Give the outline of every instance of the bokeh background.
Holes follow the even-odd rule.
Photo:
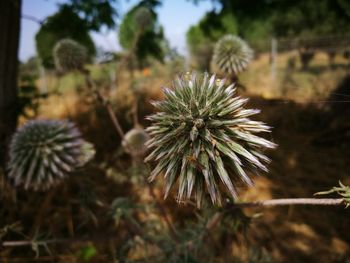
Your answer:
[[[24,244],[0,247],[0,262],[265,262],[350,262],[350,210],[343,207],[306,207],[250,208],[238,209],[227,214],[216,227],[203,237],[208,221],[218,210],[209,205],[200,210],[191,205],[176,204],[175,193],[163,201],[163,179],[157,180],[150,193],[145,179],[149,176],[147,168],[136,165],[124,150],[105,109],[88,91],[83,76],[78,72],[63,74],[55,69],[52,54],[53,45],[62,38],[74,39],[88,49],[90,60],[87,67],[100,92],[108,99],[124,130],[131,130],[135,121],[135,111],[141,126],[146,127],[151,125],[144,117],[155,111],[149,101],[163,99],[162,87],[170,87],[176,75],[192,72],[210,72],[225,77],[211,62],[216,41],[228,34],[241,36],[254,51],[254,59],[245,71],[239,74],[239,95],[250,99],[247,106],[263,110],[257,117],[273,127],[268,139],[278,144],[278,148],[267,153],[272,160],[268,173],[259,175],[250,174],[256,184],[251,188],[239,187],[239,201],[251,201],[280,198],[312,197],[314,193],[332,188],[340,182],[350,185],[350,2],[346,0],[301,0],[289,1],[267,0],[255,1],[233,0],[64,0],[2,0],[0,4],[0,44],[5,43],[0,54],[0,131],[2,164],[6,155],[4,143],[14,129],[14,122],[20,126],[32,119],[68,119],[75,122],[87,140],[95,145],[97,155],[88,166],[74,174],[62,184],[47,192],[31,192],[13,188],[6,182],[5,169],[1,170],[0,241],[31,241]],[[150,9],[152,16],[151,25],[135,45],[134,40],[138,28],[132,24],[135,11],[142,6]],[[162,250],[139,233],[145,233],[161,241],[167,249]],[[165,220],[170,220],[179,233],[179,240],[173,240]],[[130,230],[127,221],[135,222],[138,231]],[[167,219],[157,208],[159,201],[167,215]],[[3,109],[16,103],[16,112]],[[131,60],[126,60],[132,50],[135,54]]]

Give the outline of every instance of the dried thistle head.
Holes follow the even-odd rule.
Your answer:
[[[225,74],[236,74],[246,69],[250,62],[253,57],[253,51],[244,40],[237,36],[230,35],[226,35],[219,40],[215,45],[214,50],[213,61],[216,67]]]
[[[15,186],[22,186],[26,189],[39,190],[45,190],[56,184],[80,167],[84,165],[93,158],[95,152],[93,146],[81,138],[81,134],[74,124],[68,121],[62,120],[37,120],[28,122],[20,128],[14,135],[10,144],[9,154],[8,173],[9,179],[13,182]]]
[[[74,70],[79,70],[83,69],[84,65],[88,60],[88,53],[86,48],[77,42],[73,40],[69,39],[63,39],[58,41],[54,47],[53,52],[54,61],[57,69],[62,72],[68,72]]]
[[[144,7],[139,7],[136,11],[134,15],[134,19],[135,23],[136,26],[142,29],[144,29],[150,26],[152,22],[152,14],[150,10],[148,8]]]
[[[132,156],[137,157],[143,157],[146,153],[148,149],[145,145],[145,143],[149,140],[149,136],[147,132],[144,129],[140,128],[133,128],[133,129],[126,133],[123,139],[123,140],[122,144],[127,153],[128,153]]]
[[[169,193],[171,188],[178,182],[178,201],[185,201],[194,196],[199,207],[203,198],[204,193],[208,192],[214,204],[221,205],[222,199],[220,184],[226,186],[224,192],[229,192],[234,199],[237,195],[234,179],[239,179],[251,186],[252,182],[246,173],[247,169],[268,171],[265,165],[269,160],[262,152],[267,148],[275,148],[275,144],[256,135],[257,133],[270,131],[270,127],[259,121],[253,121],[249,117],[258,113],[260,110],[243,108],[247,100],[234,96],[235,90],[234,85],[226,86],[224,82],[206,74],[202,78],[195,75],[179,78],[173,83],[173,89],[164,88],[165,100],[152,103],[159,112],[147,118],[153,122],[147,130],[152,138],[146,143],[153,150],[145,161],[153,160],[159,162],[149,177],[152,181],[162,172],[166,181],[165,198]]]

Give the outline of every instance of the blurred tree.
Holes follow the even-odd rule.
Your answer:
[[[18,103],[17,80],[18,61],[17,57],[18,53],[20,25],[21,0],[0,0],[0,23],[1,27],[0,34],[0,166],[4,166],[6,147],[7,143],[16,127],[18,111],[17,109]]]
[[[119,33],[119,40],[122,47],[130,52],[134,53],[134,54],[139,65],[137,65],[143,67],[146,63],[148,58],[152,57],[162,62],[164,58],[164,48],[165,42],[164,38],[163,29],[157,22],[157,15],[154,9],[162,3],[157,0],[143,0],[129,11],[125,16],[120,26]],[[150,20],[145,28],[142,28],[137,22],[137,17],[138,11],[142,8],[149,10]]]
[[[70,3],[61,5],[66,6],[71,8],[73,12],[80,15],[86,24],[86,26],[89,30],[98,31],[102,26],[106,26],[108,28],[113,28],[115,25],[114,16],[115,18],[118,14],[116,10],[112,5],[117,3],[117,0],[70,0]]]
[[[211,11],[216,13],[218,17],[225,16],[227,13],[233,15],[236,21],[238,34],[249,41],[256,40],[260,40],[269,36],[289,37],[302,36],[313,36],[341,34],[350,30],[350,2],[347,0],[321,0],[323,1],[307,0],[284,1],[276,0],[267,0],[255,1],[253,5],[251,1],[239,0],[211,0],[215,5],[219,7],[217,11]],[[207,33],[209,29],[217,28],[217,24],[212,24],[208,21],[200,27]],[[191,0],[193,3],[198,4],[205,0]]]
[[[273,37],[307,37],[343,34],[350,30],[350,2],[347,0],[324,0],[320,1],[310,0],[299,0],[291,1],[269,0],[254,1],[254,2],[242,0],[210,0],[213,4],[213,10],[207,13],[198,24],[190,28],[187,34],[187,40],[191,55],[195,59],[202,69],[208,69],[209,57],[212,49],[212,45],[220,36],[230,33],[237,34],[248,41],[256,52],[265,51],[270,47],[263,42]],[[198,5],[205,0],[188,0]]]
[[[204,71],[210,69],[210,63],[213,51],[214,44],[219,38],[228,33],[237,34],[237,25],[235,17],[229,13],[222,15],[218,14],[214,11],[210,11],[212,12],[207,13],[203,19],[197,25],[190,27],[187,33],[187,42],[193,61],[199,69]]]
[[[47,68],[54,68],[54,63],[52,55],[52,50],[55,44],[61,39],[66,38],[70,38],[75,40],[83,45],[87,47],[90,55],[95,55],[95,47],[93,41],[89,35],[87,25],[86,27],[86,22],[82,19],[67,6],[60,6],[60,10],[52,16],[48,17],[36,35],[36,46],[38,54],[40,57],[44,66]]]
[[[273,30],[276,36],[287,37],[292,37],[299,36],[306,37],[342,34],[350,30],[350,6],[349,1],[339,0],[324,0],[320,1],[308,0],[297,0],[292,2],[288,1],[280,1],[274,0],[276,3],[276,10],[272,15]]]
[[[20,63],[19,68],[19,76],[21,79],[24,78],[26,79],[31,78],[35,80],[38,76],[38,66],[39,64],[38,57],[34,56],[32,57],[30,57],[26,62],[22,63]]]
[[[36,35],[36,45],[38,54],[42,61],[43,65],[47,68],[53,68],[53,64],[52,51],[53,47],[57,41],[63,38],[70,38],[75,40],[85,46],[88,50],[91,56],[95,55],[95,47],[93,41],[89,35],[89,31],[98,31],[102,26],[106,26],[108,28],[115,26],[114,17],[118,14],[112,4],[117,0],[71,0],[67,3],[59,5],[59,9],[57,13],[47,18]]]

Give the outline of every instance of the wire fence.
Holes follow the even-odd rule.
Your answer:
[[[272,45],[274,41],[277,42],[278,50],[280,52],[295,50],[305,50],[312,51],[335,52],[339,52],[350,51],[350,35],[339,35],[337,36],[308,37],[284,38],[276,39],[278,38],[273,38],[270,40],[257,41],[252,43],[253,48],[258,52],[266,52],[270,50]]]

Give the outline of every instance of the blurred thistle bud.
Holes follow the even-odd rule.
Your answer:
[[[244,40],[237,36],[230,35],[226,35],[219,40],[216,44],[214,48],[213,62],[216,67],[225,74],[237,74],[245,69],[246,69],[253,57],[253,51]]]
[[[143,157],[146,153],[148,149],[145,145],[145,143],[149,140],[149,136],[147,132],[144,129],[140,128],[133,128],[133,129],[126,133],[123,139],[123,140],[122,144],[126,152],[132,156],[133,157]]]
[[[152,14],[150,10],[148,8],[144,7],[139,7],[136,11],[134,15],[134,20],[137,27],[142,29],[143,30],[151,25],[152,21]]]
[[[8,165],[9,171],[8,176],[15,186],[24,186],[25,189],[40,190],[45,190],[56,184],[80,167],[84,165],[93,158],[95,151],[92,145],[81,138],[81,134],[74,124],[65,120],[36,120],[28,122],[20,128],[14,135],[11,142],[9,150],[9,161]]]
[[[152,138],[145,144],[153,150],[144,161],[158,161],[157,165],[151,174],[150,181],[154,180],[163,171],[165,180],[165,197],[167,197],[173,185],[178,181],[178,191],[177,200],[181,202],[190,199],[193,194],[197,202],[197,206],[200,207],[205,192],[209,193],[213,204],[222,205],[221,189],[227,189],[222,192],[229,192],[233,198],[238,197],[234,181],[238,179],[251,186],[252,182],[246,173],[246,169],[267,171],[265,164],[270,161],[262,152],[267,148],[276,148],[275,144],[254,134],[257,133],[270,131],[270,127],[259,121],[250,120],[249,117],[260,112],[259,110],[242,108],[248,100],[234,96],[235,90],[234,85],[226,86],[223,80],[218,83],[214,75],[210,77],[207,73],[202,77],[198,77],[194,73],[190,79],[183,77],[176,80],[173,85],[173,89],[164,88],[165,100],[153,103],[159,112],[147,118],[154,123],[147,130]],[[219,187],[220,180],[225,187]]]
[[[53,52],[54,61],[57,69],[62,72],[68,72],[74,70],[82,70],[85,64],[88,60],[88,53],[86,48],[77,42],[73,40],[69,39],[63,39],[58,41],[54,47]]]

